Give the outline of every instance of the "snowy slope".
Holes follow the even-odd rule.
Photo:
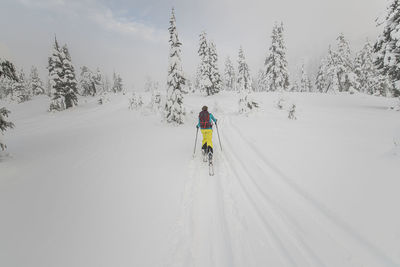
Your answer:
[[[84,100],[78,108],[59,113],[46,113],[47,98],[39,98],[24,104],[8,104],[16,128],[5,135],[9,151],[0,155],[0,266],[400,266],[400,215],[398,211],[400,180],[400,152],[395,144],[400,138],[400,113],[387,109],[396,100],[359,95],[290,94],[286,96],[297,105],[296,120],[287,120],[287,112],[275,108],[278,94],[258,94],[254,97],[261,100],[261,110],[247,116],[237,115],[237,95],[224,93],[214,97],[186,96],[187,114],[185,126],[175,127],[163,124],[157,115],[146,112],[128,110],[128,99],[122,95],[112,97],[110,103],[100,106],[92,99]],[[200,151],[192,158],[197,112],[205,103],[218,119],[223,152],[214,133],[215,157],[215,176],[209,177],[206,164],[201,161]]]

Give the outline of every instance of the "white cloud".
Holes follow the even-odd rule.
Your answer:
[[[142,23],[131,21],[129,19],[122,17],[116,17],[110,9],[103,7],[104,8],[93,11],[89,14],[89,18],[105,29],[114,31],[115,32],[126,35],[132,35],[136,37],[140,37],[145,40],[149,41],[160,42],[164,42],[167,38],[167,32],[162,30],[157,29],[154,27],[149,26]]]
[[[167,32],[146,24],[138,22],[126,17],[116,15],[111,9],[96,1],[90,0],[85,0],[81,1],[71,0],[67,1],[63,0],[19,0],[20,3],[29,8],[43,9],[49,11],[68,16],[79,16],[88,19],[104,29],[115,32],[119,34],[132,36],[138,38],[148,41],[155,42],[165,41],[167,37]]]

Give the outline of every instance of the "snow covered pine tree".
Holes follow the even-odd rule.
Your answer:
[[[373,46],[367,41],[360,52],[357,53],[355,60],[354,72],[356,75],[356,82],[357,90],[363,93],[377,95],[385,96],[391,94],[391,84],[390,80],[388,76],[381,73],[377,68],[377,67],[374,63]]]
[[[387,10],[387,14],[385,20],[385,26],[383,32],[379,37],[377,41],[374,46],[374,52],[377,54],[375,62],[376,66],[379,71],[383,76],[387,75],[389,77],[392,84],[391,93],[394,97],[400,96],[400,27],[400,0],[392,0],[392,1]]]
[[[248,66],[245,59],[244,53],[242,48],[241,46],[239,50],[238,65],[238,69],[237,86],[239,94],[239,113],[246,113],[250,110],[254,108],[258,107],[258,105],[255,101],[251,100],[250,96],[251,88],[251,84],[252,84]]]
[[[81,69],[80,79],[79,83],[81,91],[80,95],[81,94],[83,96],[95,96],[96,92],[95,82],[94,78],[94,74],[92,72],[88,67],[84,66],[82,66]]]
[[[225,61],[224,80],[224,86],[225,90],[234,91],[236,90],[236,75],[234,67],[230,58],[231,57],[227,57]]]
[[[210,78],[211,77],[210,62],[208,42],[206,33],[203,31],[200,35],[199,48],[198,52],[200,59],[200,64],[199,62],[197,77],[198,81],[198,85],[200,92],[204,93],[208,96],[209,95],[211,95],[212,89],[211,90],[212,84],[212,82]]]
[[[0,78],[7,78],[11,80],[17,81],[18,79],[15,69],[14,65],[10,62],[6,60],[2,60],[0,57]],[[10,111],[3,107],[4,108],[0,108],[0,130],[2,135],[7,129],[8,128],[13,128],[14,124],[10,121],[6,121],[6,118],[10,112]],[[0,146],[1,150],[5,150],[7,147],[5,143],[0,139]]]
[[[318,71],[316,79],[316,83],[317,91],[327,93],[328,91],[339,92],[347,92],[356,88],[357,88],[357,77],[354,71],[353,62],[351,58],[351,53],[349,45],[345,38],[341,33],[337,39],[337,51],[332,50],[331,46],[329,46],[328,53],[326,57],[322,61]]]
[[[56,37],[54,42],[52,53],[48,61],[48,66],[51,89],[52,100],[50,104],[50,111],[56,110],[59,111],[70,108],[77,105],[78,100],[77,97],[78,92],[77,85],[74,68],[72,64],[70,55],[67,47],[65,44],[61,49],[58,43]]]
[[[311,82],[305,70],[305,67],[304,62],[301,67],[301,78],[300,82],[298,86],[298,91],[301,92],[310,92],[312,91],[312,87]]]
[[[263,73],[260,78],[259,87],[260,85],[260,91],[287,91],[289,87],[289,76],[287,68],[288,64],[286,58],[286,48],[283,36],[283,22],[279,25],[275,22],[272,33],[272,43],[269,49],[269,54],[266,59],[264,65]]]
[[[123,88],[122,79],[119,74],[118,74],[114,72],[113,75],[113,85],[112,90],[114,93],[118,93],[123,91]]]
[[[21,103],[30,100],[32,96],[31,92],[28,87],[28,83],[26,79],[25,73],[22,68],[18,73],[18,81],[15,81],[12,86],[13,94],[17,96],[18,100],[18,103]]]
[[[168,73],[167,86],[167,95],[166,102],[164,110],[164,114],[165,118],[168,123],[180,124],[184,124],[184,120],[185,110],[183,104],[183,94],[182,92],[185,81],[183,74],[181,63],[181,44],[179,40],[178,35],[176,28],[176,21],[174,11],[172,8],[169,31],[170,35],[169,44],[170,42],[169,61]]]
[[[222,82],[218,66],[218,57],[215,44],[211,41],[209,44],[209,60],[210,68],[209,66],[210,72],[211,88],[210,94],[213,95],[220,92],[222,87]]]
[[[28,84],[28,87],[30,91],[34,95],[41,95],[45,93],[43,83],[40,78],[38,72],[37,68],[34,66],[32,66]]]

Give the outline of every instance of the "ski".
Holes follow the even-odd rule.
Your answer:
[[[213,163],[209,163],[209,176],[214,176],[214,170]]]
[[[209,174],[210,176],[214,176],[214,171],[212,155],[214,154],[210,153],[208,154],[209,168]]]
[[[203,162],[207,162],[207,155],[204,150],[202,150]]]

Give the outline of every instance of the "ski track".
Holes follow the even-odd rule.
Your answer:
[[[161,265],[168,266],[319,266],[399,266],[380,250],[365,239],[326,207],[303,190],[266,158],[264,154],[231,121],[231,116],[220,116],[219,123],[225,131],[220,133],[225,145],[222,154],[219,146],[214,145],[215,157],[214,164],[215,176],[208,176],[208,163],[202,162],[200,155],[194,158],[189,167],[181,202],[181,212],[170,238],[172,244],[168,259]],[[214,141],[219,137],[214,136]]]

